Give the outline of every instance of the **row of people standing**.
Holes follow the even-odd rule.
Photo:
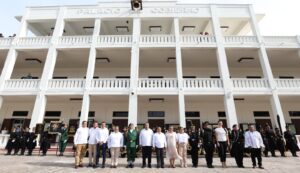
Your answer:
[[[24,155],[27,148],[28,152],[27,156],[31,156],[33,151],[35,148],[37,143],[36,140],[37,137],[35,133],[33,132],[29,132],[30,129],[28,128],[17,130],[15,129],[17,128],[13,128],[11,133],[7,144],[6,147],[7,152],[6,155],[12,155],[10,154],[17,155]],[[13,150],[13,154],[12,152]]]

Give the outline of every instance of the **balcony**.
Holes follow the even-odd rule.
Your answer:
[[[132,43],[132,36],[130,35],[101,35],[103,36],[98,36],[96,43],[97,46],[104,47],[131,47]]]
[[[61,47],[67,47],[65,48],[74,47],[89,47],[91,45],[92,41],[92,36],[61,36],[63,37],[59,37],[58,42],[58,46]]]
[[[284,92],[284,90],[292,92],[297,91],[299,92],[300,90],[300,79],[275,79],[276,85],[277,83],[277,89],[279,90],[283,90]]]
[[[296,36],[265,36],[264,38],[264,42],[267,48],[268,47],[282,47],[295,48],[299,48],[300,44]]]
[[[10,79],[5,81],[4,90],[6,92],[12,92],[14,94],[16,92],[26,92],[31,91],[33,92],[38,90],[40,82],[40,80],[36,79]]]
[[[183,86],[184,90],[187,94],[196,93],[215,93],[222,94],[223,92],[223,84],[221,79],[200,78],[199,78],[195,79],[184,79],[183,82]]]
[[[112,92],[117,91],[122,93],[126,93],[127,94],[129,90],[130,86],[130,79],[95,79],[91,81],[91,91],[96,93],[99,92]]]
[[[241,92],[246,92],[246,94],[250,92],[270,92],[269,83],[267,79],[252,79],[238,78],[234,78],[236,79],[232,79],[232,83],[234,91]]]
[[[50,79],[48,85],[48,91],[82,91],[84,89],[85,85],[85,80],[83,79]]]
[[[180,39],[181,45],[184,47],[209,47],[216,46],[216,41],[214,36],[210,36],[196,35],[182,35]]]
[[[140,38],[140,46],[143,47],[175,47],[176,40],[174,35],[141,35]]]
[[[257,47],[258,45],[257,37],[255,36],[225,36],[224,38],[224,42],[227,47]]]
[[[50,43],[51,37],[47,36],[45,37],[22,37],[17,39],[16,46],[24,48],[25,47],[30,47],[28,48],[35,47],[40,47],[45,48],[43,47],[48,47]]]
[[[8,49],[10,46],[12,42],[13,38],[0,38],[0,49]]]
[[[154,93],[173,93],[177,92],[178,88],[178,80],[174,78],[155,79],[144,78],[140,78],[138,82],[138,89],[141,93],[145,92],[145,93],[149,92],[153,94]]]

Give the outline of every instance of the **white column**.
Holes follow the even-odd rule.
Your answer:
[[[280,120],[280,125],[283,132],[287,129],[285,128],[286,124],[285,121],[284,116],[279,98],[275,80],[274,79],[271,67],[267,53],[262,35],[260,33],[259,27],[257,22],[255,13],[252,5],[249,6],[250,20],[253,32],[257,38],[257,39],[259,43],[260,47],[258,50],[259,58],[261,66],[263,71],[264,77],[268,79],[272,93],[272,95],[270,99],[274,121],[275,123],[276,121],[276,126],[279,127],[279,124],[277,120],[277,116],[279,116]]]
[[[96,19],[95,21],[93,34],[93,38],[92,45],[90,49],[88,64],[86,77],[85,90],[83,97],[81,112],[80,121],[80,125],[82,122],[83,121],[87,121],[88,119],[90,104],[90,99],[89,90],[91,86],[91,82],[93,79],[95,69],[96,57],[96,50],[95,46],[97,38],[98,37],[100,33],[101,23],[101,19]]]
[[[44,119],[44,114],[45,112],[47,99],[46,98],[45,91],[47,90],[47,86],[49,81],[52,77],[55,66],[57,54],[56,46],[58,38],[63,34],[64,26],[64,16],[66,11],[65,7],[61,7],[59,13],[58,18],[56,22],[55,29],[53,35],[51,39],[51,44],[49,49],[48,52],[41,79],[40,86],[40,91],[36,98],[31,121],[30,126],[30,128],[35,127],[36,123],[42,123]]]
[[[25,37],[27,33],[27,20],[29,13],[29,9],[26,9],[21,21],[20,25],[20,29],[16,35],[16,37],[14,37],[10,48],[7,55],[4,66],[2,70],[1,76],[0,79],[0,90],[2,90],[5,84],[5,81],[10,79],[13,72],[14,67],[17,59],[18,53],[16,49],[15,50],[15,46],[17,42],[19,37]]]
[[[131,65],[130,80],[130,84],[129,103],[129,107],[128,124],[130,123],[134,123],[132,124],[137,125],[138,109],[138,98],[137,91],[139,75],[139,41],[140,35],[141,23],[140,18],[134,18],[133,23],[133,43],[131,51]]]
[[[178,18],[174,18],[174,27],[176,43],[176,71],[178,83],[179,92],[178,93],[178,98],[179,110],[178,108],[179,114],[179,124],[180,126],[185,128],[186,126],[185,107],[185,99],[183,89],[183,81],[182,62],[182,55],[180,41],[180,29],[179,20]]]
[[[44,116],[46,107],[47,99],[44,93],[40,92],[42,93],[39,93],[36,97],[34,108],[32,114],[30,125],[30,129],[37,126],[35,125],[38,123],[43,123],[44,119]]]
[[[217,45],[217,55],[218,65],[220,76],[223,82],[224,90],[224,105],[226,113],[227,119],[227,126],[231,128],[234,124],[238,124],[234,100],[232,92],[232,83],[230,77],[229,69],[228,66],[226,53],[224,45],[224,38],[221,31],[219,18],[218,11],[217,7],[215,5],[211,5],[212,24],[213,26],[214,34],[216,39]]]

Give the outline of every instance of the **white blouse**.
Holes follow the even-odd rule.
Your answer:
[[[215,132],[217,139],[218,142],[223,142],[227,141],[227,130],[226,132],[224,128],[217,128],[216,127]]]

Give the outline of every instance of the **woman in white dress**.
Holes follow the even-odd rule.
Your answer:
[[[173,126],[170,126],[167,133],[166,134],[166,140],[167,144],[166,153],[168,159],[169,157],[170,164],[169,168],[175,168],[175,159],[179,158],[180,159],[182,158],[178,155],[177,146],[178,146],[177,143],[177,135],[174,131]]]

